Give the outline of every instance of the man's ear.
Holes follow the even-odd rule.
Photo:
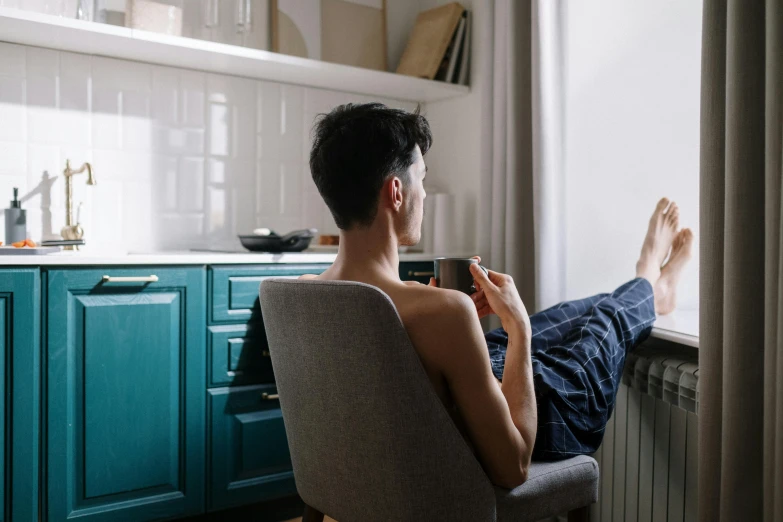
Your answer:
[[[399,177],[393,176],[387,182],[386,190],[389,200],[390,205],[393,210],[397,211],[401,208],[403,200],[403,184]]]

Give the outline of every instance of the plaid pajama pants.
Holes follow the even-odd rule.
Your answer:
[[[655,319],[652,287],[646,279],[637,278],[621,286],[611,294],[601,294],[581,300],[565,302],[531,316],[532,336],[531,354],[538,413],[538,426],[533,458],[537,460],[558,460],[578,455],[591,454],[598,448],[603,438],[605,427],[613,409],[622,374],[626,352],[635,347],[648,337]],[[502,327],[485,334],[493,373],[502,380],[508,337]]]

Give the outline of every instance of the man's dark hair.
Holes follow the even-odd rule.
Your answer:
[[[379,103],[349,104],[338,106],[329,113],[319,115],[315,123],[313,144],[310,155],[310,166],[313,179],[340,229],[346,230],[356,225],[369,226],[377,214],[380,192],[386,180],[396,174],[404,183],[408,183],[407,170],[413,162],[414,149],[417,144],[423,156],[430,149],[432,138],[428,122],[420,113],[419,107],[413,113],[389,108]]]

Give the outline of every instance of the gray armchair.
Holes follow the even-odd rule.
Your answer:
[[[398,521],[533,521],[569,511],[569,520],[587,520],[587,506],[597,499],[598,467],[591,457],[578,457],[554,463],[532,463],[526,483],[512,490],[494,488],[435,393],[389,297],[377,288],[362,283],[275,279],[263,281],[260,291],[261,305],[298,492],[306,504],[305,520],[322,520],[324,513],[340,522]]]

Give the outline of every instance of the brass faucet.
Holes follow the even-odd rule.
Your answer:
[[[73,193],[72,176],[82,173],[87,170],[87,185],[96,185],[96,183],[90,163],[85,162],[81,167],[75,170],[71,168],[69,160],[66,160],[66,166],[63,172],[65,178],[66,206],[66,222],[61,231],[62,239],[71,240],[83,239],[84,231],[79,222],[74,224],[73,215]],[[65,246],[65,250],[78,250],[77,246]]]

